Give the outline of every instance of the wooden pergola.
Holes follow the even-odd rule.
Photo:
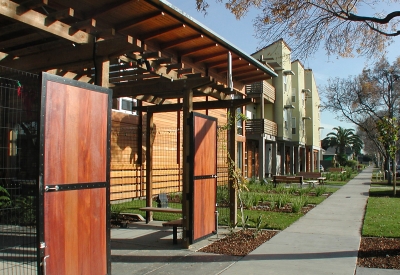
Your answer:
[[[183,110],[183,121],[186,121],[193,110],[215,109],[228,109],[234,114],[237,108],[251,102],[252,98],[246,98],[244,85],[268,79],[277,75],[272,68],[251,57],[224,40],[207,28],[181,12],[164,0],[72,0],[68,1],[56,0],[2,0],[0,7],[0,65],[27,72],[38,73],[44,71],[67,78],[111,88],[113,92],[113,98],[131,97],[143,103],[138,105],[138,111],[148,113],[147,127],[152,127],[152,113]],[[229,150],[232,158],[236,157],[236,129],[231,129]],[[231,219],[236,220],[236,194],[231,193]],[[184,126],[184,137],[183,141],[184,157],[188,155],[189,134]],[[184,171],[183,180],[183,188],[188,190],[188,174]],[[197,96],[208,100],[192,102]],[[183,216],[186,210],[183,204]],[[152,169],[146,169],[148,174]]]

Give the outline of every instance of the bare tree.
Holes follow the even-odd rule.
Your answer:
[[[332,111],[344,118],[349,122],[356,124],[361,131],[373,142],[378,150],[385,159],[385,166],[389,171],[391,156],[390,144],[382,143],[379,139],[383,134],[378,125],[388,119],[399,118],[400,114],[400,59],[399,57],[391,66],[386,59],[382,58],[373,68],[366,68],[359,76],[342,79],[337,78],[329,80],[327,85],[321,90],[325,96],[325,100],[323,104],[325,109]]]
[[[282,38],[292,47],[292,55],[296,58],[305,59],[315,53],[322,44],[328,55],[337,55],[345,57],[351,57],[355,55],[377,55],[383,52],[390,43],[392,37],[400,35],[398,24],[400,20],[400,11],[386,12],[382,9],[400,1],[398,0],[338,0],[334,1],[316,0],[299,1],[295,0],[213,0],[222,3],[239,19],[245,15],[252,8],[256,8],[259,12],[254,21],[256,36],[262,40],[265,46]],[[197,9],[205,12],[209,6],[208,0],[196,0]],[[372,14],[360,14],[360,10],[364,11],[369,10]]]

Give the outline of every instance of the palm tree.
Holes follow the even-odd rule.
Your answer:
[[[360,137],[354,133],[354,129],[345,129],[339,126],[332,129],[337,132],[332,132],[328,133],[326,138],[322,142],[330,147],[336,147],[336,152],[340,157],[345,155],[346,148],[351,148],[351,149],[355,155],[358,155],[363,147],[363,143]]]

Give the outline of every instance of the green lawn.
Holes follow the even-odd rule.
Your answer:
[[[362,233],[363,236],[368,237],[400,237],[400,195],[398,190],[397,197],[393,197],[392,194],[393,193],[392,188],[371,188],[366,211]]]
[[[301,201],[301,205],[306,204],[319,204],[327,197],[317,194],[318,192],[323,193],[332,193],[339,189],[326,186],[306,187],[301,188],[293,186],[288,188],[285,186],[280,186],[273,188],[269,185],[251,185],[249,189],[253,191],[245,191],[242,195],[245,206],[244,215],[249,217],[247,223],[250,227],[255,227],[259,218],[261,218],[260,228],[283,230],[304,215],[301,212],[295,213],[256,210],[251,208],[260,204],[273,202],[276,208],[280,201],[284,201],[283,206],[287,203],[292,204],[297,201]],[[124,212],[140,214],[145,217],[145,212],[138,209],[145,206],[145,200],[133,200],[119,204],[113,204],[110,211],[115,214]],[[168,221],[180,218],[181,214],[153,212],[153,219],[156,220]],[[229,209],[226,207],[218,207],[219,219],[219,225],[229,226]],[[173,203],[168,206],[175,208],[182,208],[181,204]],[[241,226],[241,217],[238,216],[239,226]],[[154,201],[152,206],[157,207]],[[238,209],[238,215],[240,214],[240,209]]]

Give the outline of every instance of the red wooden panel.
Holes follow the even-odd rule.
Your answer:
[[[103,93],[98,93],[85,89],[49,81],[47,85],[46,118],[45,138],[46,142],[45,151],[45,166],[47,165],[44,176],[45,184],[65,184],[72,183],[105,182],[106,180],[107,134],[107,120],[100,117],[107,114],[108,102],[108,95]]]
[[[46,247],[45,254],[50,256],[46,261],[47,265],[47,274],[107,274],[106,258],[107,254],[105,231],[106,233],[106,193],[105,188],[78,190],[62,192],[52,192],[45,195],[45,219]]]
[[[194,119],[194,177],[195,177],[193,189],[193,239],[194,241],[208,235],[212,234],[216,227],[215,211],[216,209],[216,178],[201,178],[202,176],[206,177],[217,174],[217,164],[216,166],[217,150],[216,148],[217,144],[217,120],[204,116],[196,116],[195,114]]]
[[[108,270],[107,231],[107,186],[108,138],[108,113],[109,95],[106,93],[48,80],[46,84],[45,98],[44,129],[43,186],[56,185],[64,187],[57,191],[44,192],[43,198],[44,206],[44,223],[43,228],[46,247],[44,253],[47,257],[46,262],[46,274],[107,274]],[[90,187],[90,183],[97,184]]]

